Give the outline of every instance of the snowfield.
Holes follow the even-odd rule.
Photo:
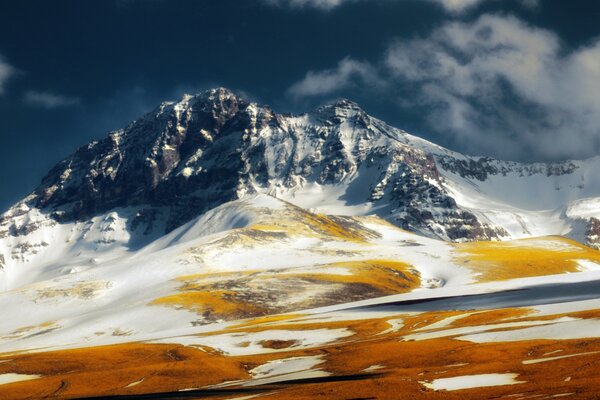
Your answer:
[[[301,390],[287,382],[327,382],[348,375],[340,365],[348,365],[361,380],[397,379],[399,366],[387,358],[387,351],[369,349],[377,342],[382,346],[424,346],[419,352],[437,351],[435,343],[470,343],[471,353],[434,372],[416,361],[414,383],[433,392],[469,392],[476,398],[485,390],[527,387],[536,381],[524,377],[522,368],[589,358],[600,352],[600,342],[585,351],[568,351],[574,340],[597,343],[600,337],[600,257],[596,251],[561,237],[549,237],[503,242],[453,244],[404,231],[377,217],[338,217],[316,214],[268,195],[256,195],[222,205],[133,251],[118,243],[127,239],[110,215],[98,217],[98,227],[109,220],[115,228],[107,231],[117,240],[105,248],[60,243],[62,254],[74,254],[68,267],[50,259],[43,264],[26,266],[39,273],[9,275],[11,286],[0,294],[3,316],[0,326],[0,376],[6,377],[0,391],[25,386],[29,380],[42,388],[54,375],[39,361],[39,367],[24,370],[19,367],[22,357],[49,357],[55,362],[75,350],[94,354],[107,346],[146,346],[151,349],[178,346],[201,352],[206,357],[232,358],[249,367],[240,376],[219,375],[198,387],[178,378],[166,386],[152,381],[152,367],[117,386],[107,380],[109,393],[146,393],[171,387],[195,393],[217,393],[221,390],[243,391],[252,388]],[[502,367],[490,363],[491,370],[472,369],[479,346],[517,342],[521,347],[540,339],[562,349],[552,356],[513,357]],[[321,353],[324,349],[348,347],[348,352],[369,351],[368,365],[334,361],[344,353]],[[58,224],[49,228],[84,240],[103,233]],[[58,234],[45,232],[47,240]]]

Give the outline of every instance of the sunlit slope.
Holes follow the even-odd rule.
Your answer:
[[[464,266],[470,270],[478,282],[491,281],[497,281],[525,277],[531,277],[578,272],[596,268],[600,262],[600,252],[582,245],[575,241],[560,237],[544,237],[501,242],[479,242],[455,244],[455,262]]]
[[[346,217],[314,213],[269,196],[261,195],[224,204],[134,252],[125,252],[85,265],[75,265],[51,279],[41,279],[0,294],[4,317],[0,321],[0,398],[66,398],[177,392],[184,389],[190,396],[224,398],[256,395],[283,398],[436,398],[545,397],[575,393],[580,398],[591,398],[600,388],[594,379],[599,371],[593,361],[600,350],[600,253],[568,239],[548,237],[503,242],[449,243],[423,237],[400,229],[377,217]]]
[[[412,399],[416,398],[473,399],[504,398],[573,398],[594,399],[600,389],[598,358],[600,351],[600,301],[596,299],[563,303],[557,295],[548,299],[554,303],[501,308],[485,308],[487,294],[480,294],[479,308],[457,307],[452,298],[407,300],[405,295],[336,307],[241,321],[182,336],[110,346],[19,354],[0,355],[0,375],[30,380],[0,385],[0,396],[13,399],[38,398],[51,395],[55,398],[122,395],[136,400],[150,393],[158,393],[155,398],[178,397],[237,399],[252,395],[277,399],[345,398]],[[585,283],[566,282],[548,289],[557,294],[565,283],[585,293]],[[518,301],[535,301],[538,295],[522,288]],[[465,295],[456,293],[459,299]]]
[[[176,334],[208,325],[236,319],[276,314],[407,292],[423,287],[432,287],[447,281],[467,284],[471,279],[467,269],[449,266],[444,260],[451,260],[451,245],[401,231],[375,217],[339,217],[312,213],[268,196],[258,196],[222,205],[135,252],[126,252],[119,257],[72,266],[52,279],[40,280],[0,293],[4,316],[0,324],[0,351],[29,350],[118,343]]]

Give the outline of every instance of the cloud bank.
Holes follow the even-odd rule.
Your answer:
[[[406,94],[398,101],[399,107],[408,108],[422,112],[431,129],[440,134],[450,135],[452,140],[473,153],[493,154],[507,158],[540,158],[544,159],[577,158],[600,153],[600,38],[578,49],[566,49],[557,35],[553,32],[529,25],[512,16],[484,15],[472,22],[448,22],[424,37],[396,41],[391,44],[380,61],[374,64],[361,63],[361,69],[352,66],[356,62],[347,58],[331,70],[310,72],[289,90],[296,95],[313,96],[331,94],[352,84],[369,85],[371,81],[384,82],[388,89]],[[370,73],[358,73],[364,69]]]
[[[0,95],[4,93],[5,87],[6,82],[14,75],[16,71],[15,70],[12,66],[5,62],[1,55],[0,56]]]
[[[284,7],[288,7],[293,9],[304,8],[313,8],[327,11],[337,7],[343,4],[357,1],[359,0],[263,0],[268,4],[276,6]]]
[[[303,79],[293,85],[288,89],[288,93],[295,97],[301,97],[325,95],[350,87],[364,84],[371,85],[379,85],[381,82],[374,67],[368,63],[354,60],[349,58],[345,58],[339,62],[335,68],[319,71],[309,71]]]
[[[507,2],[507,0],[427,0],[441,6],[448,12],[454,14],[459,14],[467,11],[485,2],[493,2],[491,1],[501,2],[502,1]],[[523,8],[534,9],[540,6],[540,0],[518,0],[518,2]]]
[[[292,9],[311,8],[327,11],[331,10],[339,6],[353,2],[368,0],[264,0],[265,3],[276,6],[285,7]],[[505,0],[424,0],[437,4],[442,7],[448,12],[454,14],[459,14],[467,11],[487,1],[507,1]],[[539,6],[539,0],[518,0],[521,5],[527,8],[535,8]],[[386,0],[389,1],[406,1],[404,0]]]
[[[46,92],[30,91],[26,91],[23,97],[23,101],[27,104],[32,106],[41,107],[47,109],[52,109],[64,107],[74,106],[80,104],[80,99],[76,97],[70,97],[52,93]]]
[[[454,13],[458,13],[466,11],[466,10],[476,6],[485,0],[428,0],[431,2],[436,3],[443,7],[446,11]]]

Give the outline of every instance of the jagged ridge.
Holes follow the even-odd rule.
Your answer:
[[[169,206],[169,220],[167,229],[171,230],[197,215],[218,205],[249,193],[301,189],[305,184],[334,185],[352,182],[361,168],[378,171],[372,174],[373,181],[363,188],[354,202],[386,203],[387,218],[408,229],[431,233],[450,239],[470,238],[475,239],[498,237],[493,231],[484,229],[474,216],[458,208],[453,200],[443,191],[435,160],[432,155],[410,145],[407,134],[370,117],[353,102],[342,100],[305,115],[288,117],[276,114],[269,108],[247,102],[225,89],[214,89],[195,96],[185,96],[179,103],[163,103],[156,110],[100,141],[88,144],[53,168],[27,201],[28,205],[51,211],[53,218],[59,221],[69,221],[91,217],[117,207],[142,204],[154,207]],[[475,227],[473,232],[460,227]]]
[[[90,220],[118,209],[134,208],[124,219],[132,238],[172,230],[195,217],[223,203],[259,192],[272,194],[304,207],[316,207],[333,214],[376,214],[398,226],[429,236],[455,241],[500,239],[548,234],[564,234],[591,245],[597,245],[596,207],[570,207],[571,201],[600,196],[600,182],[589,172],[597,169],[598,159],[547,164],[525,164],[461,155],[406,133],[368,115],[355,102],[340,100],[303,115],[281,115],[268,107],[249,102],[220,87],[192,96],[186,95],[178,102],[165,102],[148,114],[101,140],[90,143],[56,165],[32,194],[0,217],[0,237],[24,238],[39,229],[58,223]],[[44,241],[22,243],[11,239],[12,255],[0,252],[0,267],[10,259],[22,259],[21,254],[45,248]],[[528,204],[529,199],[520,199],[519,189],[542,205]],[[108,220],[118,220],[121,216],[111,214]],[[546,207],[544,197],[552,199]]]

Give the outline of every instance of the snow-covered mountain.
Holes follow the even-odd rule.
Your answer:
[[[267,107],[246,101],[226,89],[218,88],[163,104],[150,113],[99,141],[91,142],[55,166],[33,193],[0,216],[0,269],[4,269],[3,286],[20,264],[41,258],[46,263],[63,256],[65,251],[79,255],[84,249],[135,249],[223,203],[257,193],[267,193],[302,207],[330,214],[353,215],[376,215],[402,228],[428,236],[454,241],[506,239],[546,235],[564,235],[596,248],[600,243],[600,192],[600,156],[583,161],[525,164],[459,154],[404,132],[368,115],[351,101],[341,100],[303,115],[281,115]]]
[[[0,216],[0,398],[73,398],[160,393],[221,396],[248,395],[247,387],[264,386],[257,393],[277,393],[278,398],[312,398],[322,395],[324,381],[344,388],[344,398],[371,398],[373,393],[395,399],[401,386],[409,399],[454,387],[454,380],[475,375],[484,389],[459,398],[492,398],[523,393],[555,397],[584,390],[596,399],[598,367],[588,360],[600,352],[600,253],[581,244],[600,245],[600,178],[595,175],[600,158],[551,164],[523,164],[457,154],[374,119],[345,99],[303,115],[279,115],[267,107],[245,101],[224,89],[215,89],[163,105],[134,123],[82,148],[53,168],[36,190]],[[549,360],[558,364],[556,377],[536,364]],[[496,378],[503,385],[522,385],[511,391],[496,387]]]

